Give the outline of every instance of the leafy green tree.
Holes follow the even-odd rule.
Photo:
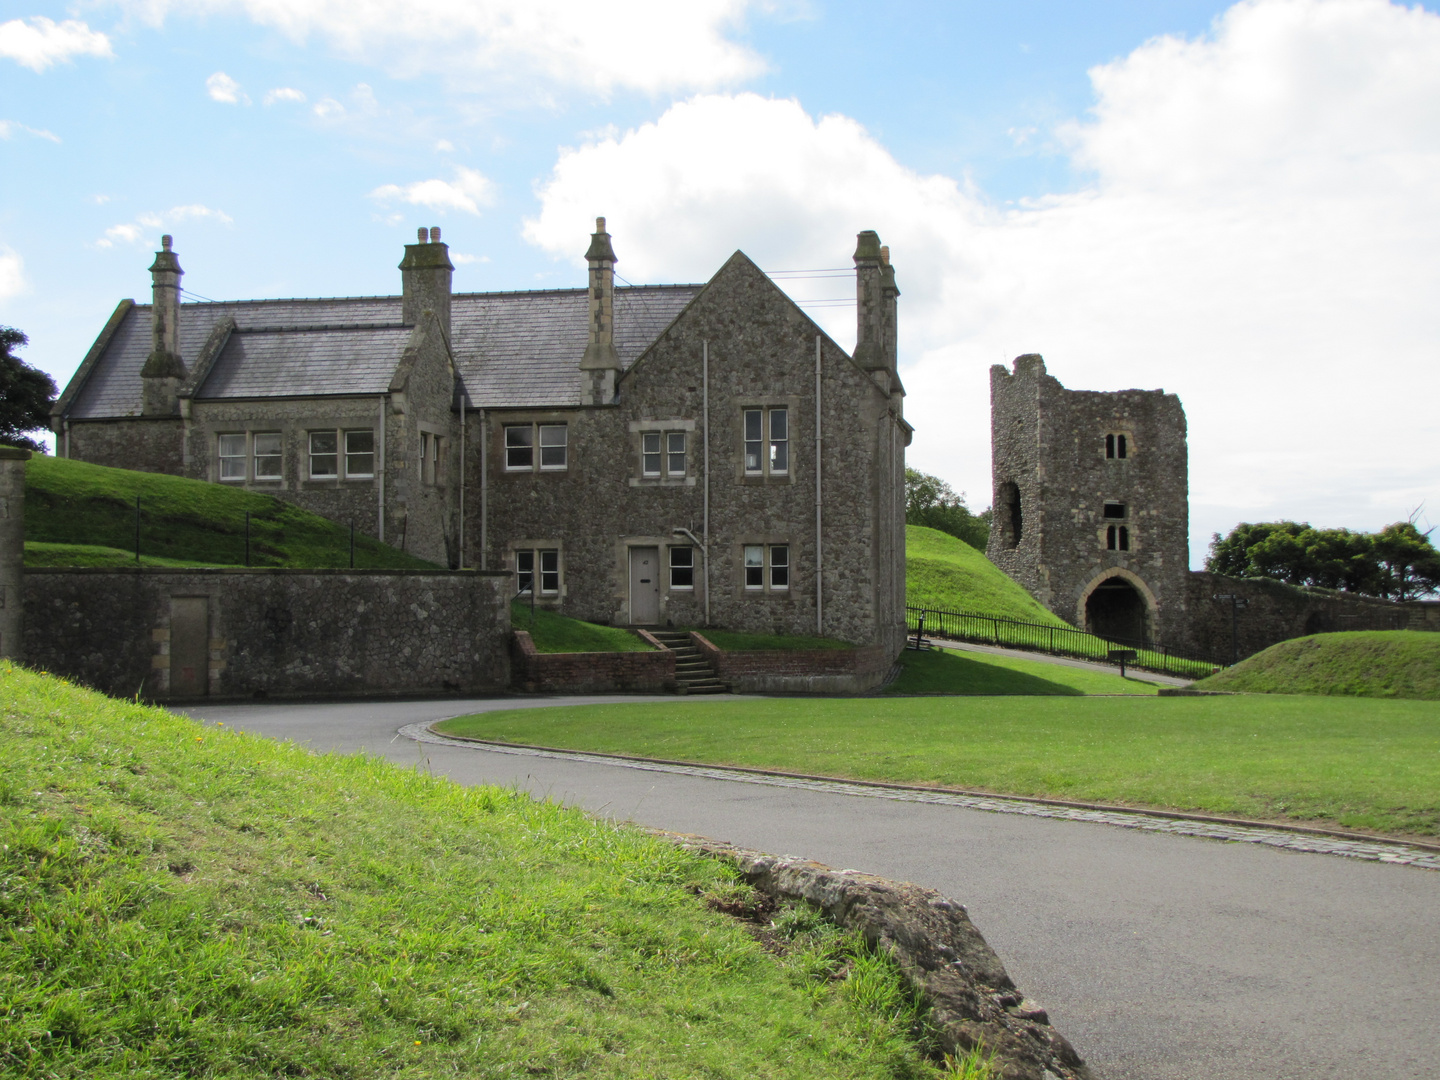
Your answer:
[[[979,514],[972,513],[966,504],[964,494],[955,492],[945,480],[907,467],[906,472],[906,524],[926,526],[945,532],[960,539],[981,551],[987,547],[991,511],[988,509]]]
[[[25,363],[13,352],[29,342],[25,333],[10,327],[0,325],[0,443],[45,452],[45,444],[25,434],[48,427],[51,406],[56,396],[56,385],[49,375]]]
[[[1429,539],[1410,522],[1395,523],[1375,535],[1343,529],[1316,529],[1307,523],[1279,522],[1238,524],[1227,536],[1213,535],[1206,570],[1234,577],[1266,577],[1301,586],[1313,586],[1399,600],[1410,599],[1440,589],[1440,558]]]
[[[1382,576],[1384,595],[1402,602],[1440,590],[1440,556],[1429,537],[1432,530],[1422,533],[1412,520],[1389,525],[1374,537],[1374,549]]]

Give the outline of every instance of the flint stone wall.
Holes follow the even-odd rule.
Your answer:
[[[746,693],[804,693],[849,694],[864,693],[877,687],[890,671],[896,657],[889,645],[875,645],[852,649],[834,649],[770,651],[722,651],[702,635],[691,631],[691,640],[713,667],[719,680],[730,685],[732,691]]]
[[[840,926],[859,932],[870,946],[888,951],[928,1006],[943,1051],[957,1055],[983,1043],[986,1053],[994,1052],[995,1073],[1004,1080],[1090,1080],[1092,1075],[1069,1042],[1050,1026],[1045,1009],[1019,992],[998,957],[971,922],[963,906],[919,885],[896,882],[851,870],[838,871],[811,861],[764,854],[701,838],[660,833],[691,849],[734,863],[749,884],[771,897],[803,900],[820,908]]]
[[[477,572],[359,570],[51,569],[32,569],[25,576],[25,662],[113,695],[164,701],[184,700],[171,686],[171,653],[196,645],[172,640],[171,621],[176,600],[203,599],[207,622],[204,656],[209,662],[197,689],[208,699],[501,693],[509,685],[507,576]]]
[[[530,632],[516,629],[513,634],[511,649],[513,680],[516,688],[529,692],[577,694],[586,693],[675,691],[677,687],[675,675],[675,653],[664,648],[642,631],[641,635],[655,648],[650,652],[601,652],[546,654],[536,651]]]

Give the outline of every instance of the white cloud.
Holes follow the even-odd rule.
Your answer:
[[[453,143],[446,139],[438,139],[434,146],[434,150],[438,152],[452,152],[455,148]]]
[[[91,30],[83,21],[69,20],[58,23],[41,15],[26,20],[16,19],[0,24],[0,54],[38,73],[59,62],[65,62],[78,55],[114,56],[106,34]]]
[[[263,99],[263,104],[268,106],[280,102],[303,103],[307,100],[306,95],[298,89],[287,87],[273,89],[267,92]]]
[[[454,180],[429,179],[405,185],[386,184],[369,192],[370,197],[382,203],[398,201],[439,211],[455,210],[478,215],[481,207],[493,204],[495,193],[494,184],[480,172],[457,165]]]
[[[755,0],[637,0],[617,5],[596,4],[590,0],[183,0],[114,0],[133,14],[157,23],[168,16],[237,11],[298,41],[318,35],[346,57],[372,62],[402,76],[440,72],[462,82],[498,77],[529,86],[537,76],[545,82],[605,93],[620,87],[650,92],[715,87],[752,77],[765,69],[759,57],[727,36],[752,8],[767,9]]]
[[[1164,388],[1180,395],[1189,417],[1192,536],[1197,559],[1209,534],[1241,520],[1288,516],[1369,529],[1404,516],[1422,499],[1440,506],[1440,425],[1435,412],[1440,281],[1440,16],[1375,0],[1251,0],[1233,7],[1200,39],[1159,38],[1091,74],[1098,99],[1092,116],[1062,132],[1067,146],[1093,178],[1081,188],[1003,211],[952,179],[908,171],[850,118],[811,118],[795,103],[746,95],[701,97],[673,106],[655,123],[561,154],[525,236],[559,256],[579,261],[593,217],[607,214],[624,275],[632,281],[704,278],[737,246],[768,269],[846,266],[857,230],[874,227],[892,248],[902,291],[902,367],[917,435],[911,460],[968,490],[975,505],[989,502],[988,366],[1029,351],[1045,353],[1051,372],[1072,389]],[[854,286],[843,279],[783,283],[795,296],[844,297]],[[843,344],[853,340],[853,307],[811,310]]]
[[[224,212],[198,203],[173,207],[163,213],[147,212],[138,215],[133,222],[121,223],[106,229],[102,237],[94,241],[97,248],[111,248],[117,243],[143,245],[153,245],[155,235],[161,230],[173,228],[188,221],[207,220],[227,225],[232,224],[234,220]]]
[[[17,122],[8,120],[0,120],[0,139],[10,139],[16,131],[58,144],[62,141],[58,136],[47,130],[33,128]]]
[[[23,260],[20,255],[4,245],[0,245],[0,301],[19,294],[26,290],[27,284],[24,274]]]
[[[313,113],[322,120],[345,114],[345,107],[333,98],[327,97],[319,101],[313,108]]]
[[[466,254],[457,252],[452,249],[449,253],[449,257],[456,266],[476,264],[483,264],[491,262],[490,256]]]
[[[218,102],[229,104],[250,104],[250,99],[243,91],[239,83],[224,72],[217,71],[206,79],[206,88],[210,98]]]

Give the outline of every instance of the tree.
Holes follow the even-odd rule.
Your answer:
[[[987,548],[990,521],[990,509],[976,515],[969,510],[963,493],[957,493],[941,478],[907,467],[905,478],[906,508],[906,523],[934,528],[956,537],[981,551]]]
[[[48,427],[51,408],[57,392],[56,385],[49,375],[24,363],[13,351],[29,343],[27,336],[19,330],[0,325],[0,443],[44,453],[45,445],[25,433]]]
[[[1431,544],[1428,533],[1421,533],[1411,521],[1393,524],[1375,535],[1343,529],[1317,529],[1306,523],[1284,521],[1264,523],[1241,523],[1223,538],[1217,533],[1212,538],[1206,569],[1214,573],[1247,578],[1266,577],[1301,586],[1312,586],[1400,600],[1412,599],[1440,588],[1440,555]]]

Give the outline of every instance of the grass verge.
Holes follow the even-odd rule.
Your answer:
[[[767,952],[736,920],[710,911],[749,901],[726,867],[644,834],[512,791],[466,787],[369,758],[326,756],[112,699],[9,665],[1,667],[0,784],[0,1073],[20,1077],[511,1077],[931,1077],[942,1072],[923,1058],[913,1035],[916,1016],[894,963],[830,927],[797,926],[778,956]]]
[[[95,547],[127,552],[133,566],[136,497],[141,500],[141,556],[180,561],[169,565],[244,565],[246,513],[250,514],[250,564],[258,567],[333,568],[350,566],[350,528],[265,494],[173,476],[104,467],[83,462],[37,455],[27,463],[25,512],[27,540],[45,543],[33,550],[27,541],[27,565],[112,565],[78,560],[95,557]],[[355,532],[355,566],[359,568],[434,569],[435,565]],[[83,545],[93,552],[65,553],[50,545]]]
[[[528,603],[517,600],[511,603],[511,628],[529,631],[538,653],[602,652],[635,652],[652,651],[653,646],[628,629],[599,625],[564,616],[539,606],[532,611]]]
[[[1332,695],[1440,700],[1440,633],[1410,631],[1356,632],[1324,634],[1281,642],[1245,660],[1238,665],[1196,684],[1196,688],[1254,693]]]
[[[24,549],[25,565],[34,568],[69,567],[124,568],[138,566],[184,568],[207,567],[226,565],[207,562],[142,555],[138,563],[133,552],[97,545],[26,541]]]
[[[450,733],[558,747],[792,771],[845,778],[941,785],[1006,793],[1320,824],[1401,835],[1440,835],[1440,706],[1429,702],[1279,696],[1174,698],[1053,696],[753,700],[695,703],[679,700],[640,705],[607,705],[499,712],[448,720],[440,728]]]
[[[901,655],[902,673],[882,692],[887,695],[924,694],[969,695],[1077,696],[1099,694],[1156,695],[1157,687],[1141,680],[1059,664],[951,650],[905,651]]]
[[[908,525],[906,529],[906,602],[910,605],[934,609],[975,613],[1047,625],[1070,626],[1039,603],[997,567],[981,552],[953,536],[928,527]]]

